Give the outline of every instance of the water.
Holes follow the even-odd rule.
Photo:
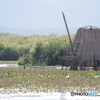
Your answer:
[[[96,97],[90,96],[92,97],[86,96],[70,96],[70,92],[64,93],[52,92],[54,93],[28,93],[24,94],[20,93],[21,94],[17,93],[19,94],[0,94],[0,100],[100,100],[100,97]]]
[[[0,64],[0,68],[19,68],[20,66],[16,64]]]
[[[37,93],[33,94],[29,95],[31,94],[18,94],[20,95],[16,94],[4,94],[0,95],[0,100],[67,100],[62,98],[61,99],[61,94],[57,93],[48,93],[50,94],[44,93]]]
[[[0,68],[22,68],[24,66],[20,66],[16,64],[0,64]],[[57,67],[59,66],[32,66],[32,68],[42,68],[55,69],[61,69],[62,67],[62,66]],[[65,69],[67,67],[63,67]]]
[[[0,64],[0,67],[7,67],[9,65],[5,64]]]

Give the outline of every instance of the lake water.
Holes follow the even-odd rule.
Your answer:
[[[28,93],[22,94],[24,93],[10,94],[0,94],[0,100],[100,100],[100,97],[96,97],[90,96],[92,97],[86,96],[70,96],[70,92],[64,93],[52,92],[54,93]]]
[[[0,64],[1,69],[2,68],[9,67],[10,68],[19,67],[19,65],[15,64]]]
[[[11,68],[20,68],[24,66],[20,66],[16,64],[0,64],[0,68],[6,68],[4,67]],[[62,66],[57,67],[59,66],[32,66],[32,68],[43,68],[56,69],[61,69],[62,67]],[[64,67],[62,68],[66,69],[66,67]]]
[[[2,67],[13,68],[22,68],[24,66],[20,66],[16,64],[0,64],[0,67],[4,68]],[[56,69],[60,69],[58,70],[62,69],[62,66],[32,66],[32,68],[43,68]],[[68,68],[66,69],[70,70],[70,67],[63,67],[63,69],[64,69]],[[92,67],[87,67],[91,70],[92,70]],[[98,70],[100,70],[100,67],[98,67]]]

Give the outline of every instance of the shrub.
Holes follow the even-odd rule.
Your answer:
[[[6,47],[3,51],[2,58],[2,60],[18,60],[18,52],[14,49],[10,47]]]

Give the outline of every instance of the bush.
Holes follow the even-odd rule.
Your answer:
[[[44,65],[42,64],[47,65],[57,65],[59,62],[59,58],[60,56],[64,56],[68,54],[66,53],[68,53],[70,49],[69,44],[66,45],[68,46],[62,45],[61,41],[50,40],[48,41],[42,42],[38,42],[35,47],[31,52],[30,54],[31,56],[31,64],[34,65]]]
[[[33,51],[30,52],[31,55],[30,60],[32,61],[30,61],[32,65],[43,65],[41,66],[47,65],[47,64],[44,51],[43,48],[43,44],[41,43],[37,43]]]
[[[18,52],[12,48],[11,47],[7,47],[3,50],[2,59],[3,60],[18,60]]]
[[[30,55],[28,54],[24,54],[23,56],[19,57],[19,59],[18,64],[21,65],[28,65],[30,62]]]
[[[4,45],[0,43],[0,60],[3,60],[3,56],[5,47]]]

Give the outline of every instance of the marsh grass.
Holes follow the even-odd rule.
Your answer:
[[[21,91],[25,92],[29,91],[34,92],[32,91],[41,92],[48,92],[53,91],[62,92],[71,91],[69,92],[76,91],[80,91],[84,92],[91,91],[100,92],[100,77],[96,78],[91,75],[91,73],[98,73],[100,72],[90,71],[92,72],[86,71],[78,71],[60,70],[55,69],[39,68],[27,68],[26,70],[19,68],[0,68],[0,89],[4,89],[4,91],[5,91],[9,89],[9,91],[11,90],[16,91],[13,89],[19,89],[19,91]],[[69,77],[65,77],[69,75]]]

